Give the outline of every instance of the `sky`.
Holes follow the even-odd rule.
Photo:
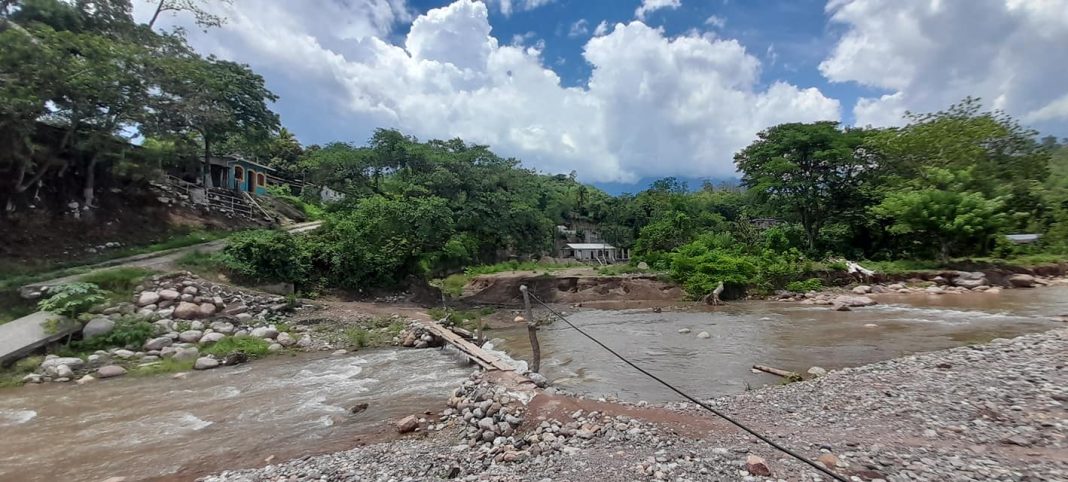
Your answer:
[[[377,127],[395,128],[420,139],[455,138],[490,146],[500,155],[517,157],[525,165],[547,173],[577,172],[579,179],[619,191],[662,177],[728,179],[736,176],[732,155],[753,141],[758,131],[778,123],[832,120],[855,126],[901,126],[904,113],[940,111],[968,96],[981,97],[987,107],[1003,110],[1043,133],[1068,138],[1068,0],[301,0],[200,0],[229,20],[223,27],[203,32],[182,14],[162,19],[161,28],[185,27],[191,44],[203,53],[249,64],[281,99],[273,106],[285,124],[305,145],[341,141],[363,145]],[[151,13],[148,0],[135,0],[135,16],[144,21]]]

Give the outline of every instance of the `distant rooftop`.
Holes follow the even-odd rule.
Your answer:
[[[613,246],[608,244],[602,243],[574,243],[572,244],[567,244],[567,248],[575,250],[596,250],[617,249]]]
[[[1004,236],[1014,243],[1021,244],[1027,244],[1036,242],[1041,236],[1040,234],[1012,234]]]

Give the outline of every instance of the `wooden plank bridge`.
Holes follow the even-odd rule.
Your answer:
[[[423,323],[426,329],[433,335],[444,340],[444,342],[453,346],[487,371],[494,371],[492,370],[512,372],[514,368],[499,357],[488,352],[438,323],[433,321],[424,321]]]

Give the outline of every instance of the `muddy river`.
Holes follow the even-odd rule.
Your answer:
[[[828,307],[776,302],[740,302],[704,311],[680,311],[654,313],[649,309],[610,311],[582,311],[569,314],[568,319],[634,362],[701,399],[722,396],[781,381],[775,376],[752,372],[751,366],[759,364],[805,373],[812,365],[830,369],[862,365],[919,352],[931,351],[1066,326],[1053,318],[1068,313],[1068,286],[1028,290],[1005,290],[1000,294],[922,295],[880,295],[878,305],[847,312],[832,311]],[[645,377],[558,321],[538,332],[542,353],[542,372],[559,386],[590,396],[613,396],[625,400],[670,401],[678,397]],[[529,360],[531,350],[525,329],[490,332],[498,347],[518,359]],[[712,338],[702,339],[695,336],[705,330]]]
[[[184,480],[225,469],[263,465],[270,456],[277,460],[345,449],[385,437],[393,431],[386,421],[424,411],[443,409],[447,394],[474,369],[454,356],[437,350],[379,350],[341,356],[309,355],[270,358],[239,367],[192,373],[184,381],[164,377],[111,379],[83,386],[47,384],[0,391],[0,481],[101,481],[110,477],[127,477],[126,481],[153,479]],[[749,371],[757,363],[803,372],[813,365],[829,369],[861,365],[910,353],[934,350],[1065,326],[1052,317],[1068,313],[1068,286],[1033,290],[1007,290],[999,295],[883,296],[878,306],[842,313],[824,307],[764,302],[737,303],[714,309],[654,313],[650,310],[586,311],[572,314],[570,319],[635,361],[699,397],[726,395],[779,380]],[[667,401],[676,399],[559,322],[542,330],[543,372],[561,386],[588,395],[611,395],[630,400]],[[525,330],[493,330],[498,346],[521,360],[530,356]],[[352,416],[347,409],[364,401],[370,409]],[[712,336],[707,340],[695,336],[704,330]]]
[[[380,432],[393,432],[384,421],[430,410],[441,411],[450,392],[474,369],[437,350],[386,350],[342,356],[318,355],[270,358],[238,367],[191,373],[186,380],[174,380],[167,376],[109,380],[83,386],[51,384],[0,391],[0,481],[101,481],[109,477],[127,477],[126,482],[158,477],[180,481],[227,468],[261,466],[268,457],[282,460],[312,453],[351,448],[362,441],[373,441]],[[370,407],[358,415],[349,414],[350,407],[365,401]]]

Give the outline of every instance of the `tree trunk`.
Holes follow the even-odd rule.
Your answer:
[[[203,183],[203,187],[207,188],[211,187],[210,180],[210,141],[207,135],[204,135],[204,156],[202,168]]]
[[[154,26],[155,23],[158,19],[163,9],[164,4],[165,0],[160,0],[154,13],[151,19],[148,24],[148,28],[151,30]]]
[[[940,259],[943,264],[948,263],[949,259],[950,249],[950,243],[948,240],[940,238]]]
[[[94,204],[95,196],[95,180],[96,168],[98,164],[99,158],[96,154],[93,154],[87,168],[86,177],[83,190],[83,197],[85,206],[90,209],[95,208]]]

